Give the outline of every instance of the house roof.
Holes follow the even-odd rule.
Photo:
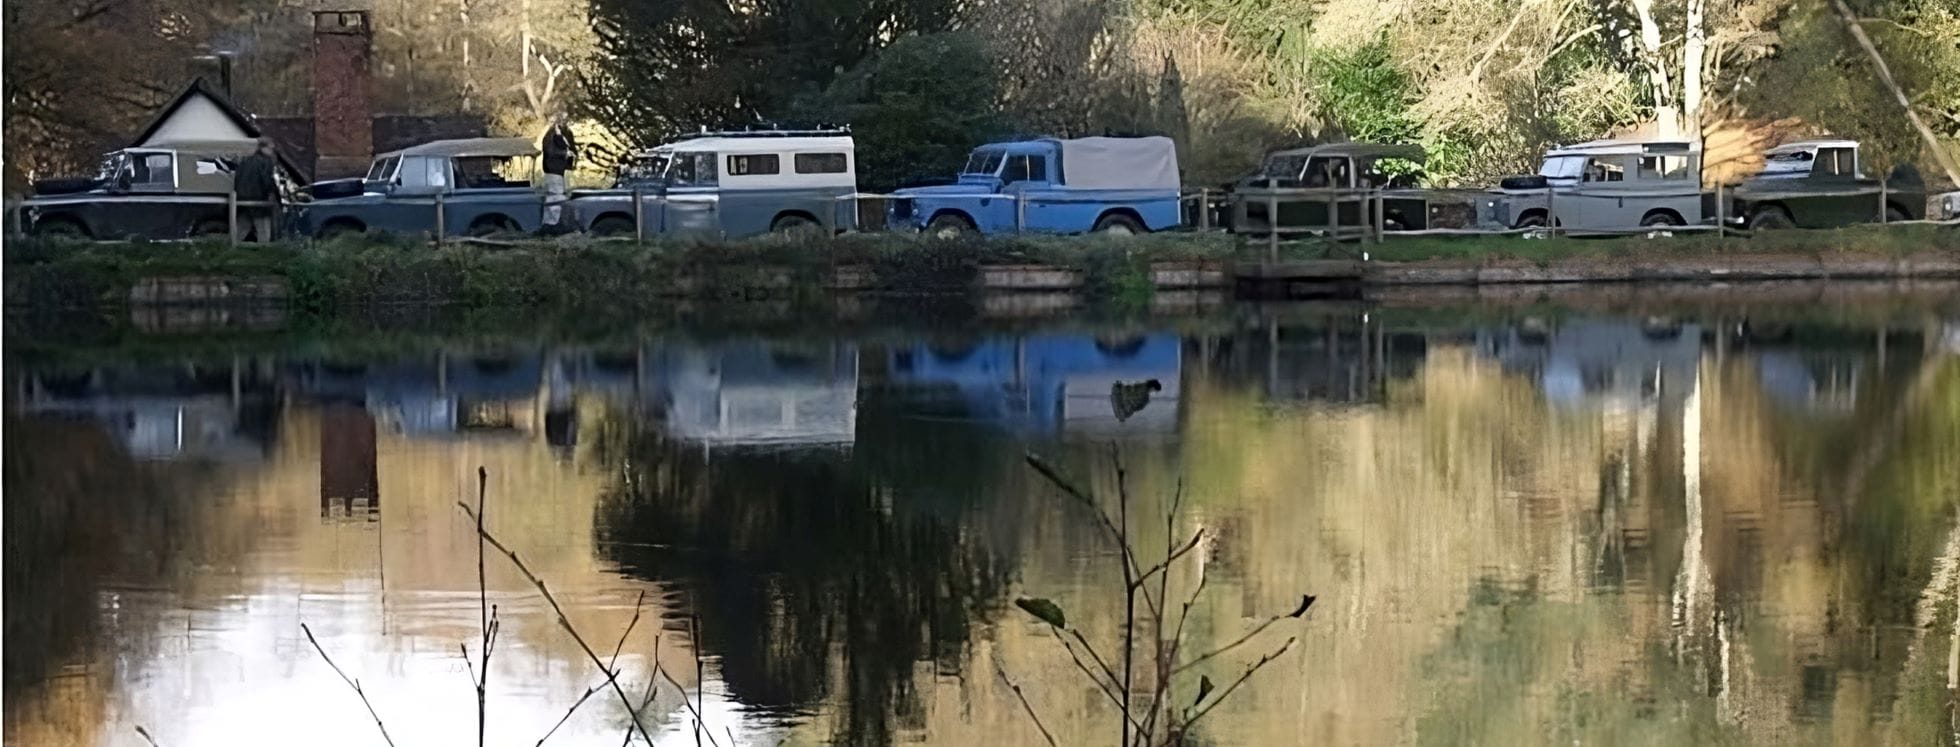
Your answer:
[[[512,157],[537,155],[540,149],[527,138],[467,138],[469,139],[439,140],[409,147],[392,152],[376,154],[375,158],[403,156],[425,156],[458,158],[479,157]]]
[[[173,114],[194,97],[201,96],[209,100],[213,105],[250,138],[257,139],[265,134],[253,116],[201,77],[196,77],[169,103],[160,109],[152,119],[126,147],[140,147],[160,130]],[[169,143],[158,143],[155,147],[181,148],[194,147],[220,147],[213,153],[234,154],[230,149],[248,141],[173,141]],[[274,148],[281,165],[292,176],[306,174],[285,148]],[[249,153],[253,148],[249,146],[235,154]]]

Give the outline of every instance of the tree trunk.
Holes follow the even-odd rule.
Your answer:
[[[1956,167],[1954,160],[1913,107],[1910,99],[1897,84],[1887,64],[1858,22],[1857,17],[1842,0],[1832,0],[1835,10],[1853,37],[1871,58],[1882,82],[1894,96],[1934,157],[1945,173],[1950,182],[1960,183],[1960,167]]]
[[[1654,103],[1656,124],[1661,138],[1677,138],[1680,133],[1680,112],[1671,87],[1670,78],[1661,54],[1662,36],[1657,22],[1652,13],[1654,0],[1630,0],[1639,21],[1642,61],[1648,72],[1650,92]]]
[[[1683,78],[1682,105],[1683,124],[1689,135],[1699,142],[1702,130],[1703,82],[1706,52],[1705,0],[1686,0],[1686,30],[1682,56],[1682,74]]]

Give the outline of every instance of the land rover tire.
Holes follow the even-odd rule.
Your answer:
[[[632,218],[619,215],[606,215],[597,219],[591,224],[590,233],[596,236],[616,236],[634,233],[635,228]]]
[[[1517,221],[1513,227],[1517,229],[1536,228],[1544,227],[1547,223],[1545,214],[1541,212],[1533,212],[1525,215]]]
[[[1886,216],[1885,221],[1888,223],[1894,223],[1903,222],[1911,220],[1910,216],[1903,210],[1899,207],[1894,205],[1888,205],[1886,208]]]
[[[89,238],[89,234],[83,225],[76,219],[64,216],[51,217],[35,221],[33,228],[33,234],[38,237],[45,237],[75,239],[84,239]]]
[[[499,215],[491,215],[478,218],[469,225],[467,232],[469,236],[479,238],[491,236],[500,233],[510,232],[514,233],[518,230],[509,219]]]
[[[1779,230],[1793,228],[1794,224],[1790,216],[1783,208],[1775,206],[1769,206],[1760,208],[1753,212],[1749,220],[1748,227],[1750,231],[1767,230]]]
[[[317,238],[325,240],[331,239],[346,235],[357,235],[365,232],[365,227],[356,221],[343,218],[327,221],[316,233]]]
[[[1122,213],[1108,213],[1099,218],[1092,230],[1096,233],[1112,236],[1131,236],[1146,233],[1147,229],[1143,226],[1132,216]]]
[[[949,212],[935,215],[925,228],[924,233],[929,237],[939,239],[953,239],[976,231],[975,226],[965,217],[956,213]]]
[[[1684,226],[1685,222],[1677,215],[1669,211],[1662,210],[1650,213],[1641,220],[1640,225],[1644,228],[1675,227]]]
[[[821,235],[822,227],[818,222],[805,215],[796,213],[788,213],[776,217],[771,225],[771,232],[780,235],[801,238],[815,237]]]

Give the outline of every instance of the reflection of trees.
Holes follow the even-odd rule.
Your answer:
[[[61,688],[51,678],[60,669],[124,647],[156,645],[152,637],[103,630],[106,625],[137,631],[147,631],[149,607],[135,605],[106,620],[99,606],[99,592],[110,587],[137,589],[157,586],[174,574],[193,574],[193,569],[232,565],[243,555],[251,533],[212,523],[219,512],[195,499],[211,493],[187,488],[213,479],[193,466],[135,463],[99,425],[47,420],[28,425],[10,416],[5,423],[4,510],[5,686],[9,736],[37,733],[37,725],[19,719],[32,698],[60,691],[84,693],[80,703],[65,697],[52,708],[101,708],[112,683],[90,680],[82,688]],[[66,729],[90,729],[103,722],[100,713],[50,713],[47,722]],[[66,734],[45,743],[96,741],[78,734]],[[44,741],[45,735],[21,737],[26,744]],[[120,675],[120,666],[89,669]],[[146,659],[140,652],[121,652],[135,661]]]
[[[895,724],[920,727],[927,712],[914,683],[917,665],[930,660],[938,671],[959,671],[972,630],[1004,581],[993,555],[945,524],[908,515],[889,486],[876,481],[846,452],[830,450],[753,450],[716,453],[629,427],[607,429],[624,455],[623,477],[600,506],[596,527],[603,554],[631,575],[675,582],[687,591],[690,607],[701,617],[703,652],[720,658],[722,678],[738,701],[766,708],[801,708],[828,702],[841,709],[833,722],[839,744],[876,744],[894,741]]]

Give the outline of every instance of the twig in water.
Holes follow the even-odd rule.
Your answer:
[[[616,672],[617,661],[624,644],[640,618],[646,591],[641,590],[636,601],[633,616],[624,630],[606,667],[609,672]],[[596,684],[589,687],[568,709],[558,722],[536,744],[541,747],[577,710],[589,698],[599,689],[600,685]],[[629,729],[628,736],[629,741],[631,733]]]
[[[608,683],[621,703],[628,711],[634,727],[651,743],[652,739],[644,727],[639,709],[635,708],[631,700],[618,685],[616,674],[608,669],[589,644],[577,631],[546,584],[527,567],[515,552],[511,550],[486,529],[479,534],[488,544],[506,555],[512,563],[541,594],[552,608],[561,627],[578,643],[590,662],[606,674]],[[458,501],[457,505],[474,520],[477,516],[467,504]]]
[[[309,627],[305,623],[301,623],[302,629],[308,640],[340,678],[355,692],[369,712],[386,743],[392,747],[394,744],[388,734],[383,723],[365,694],[358,681],[348,676],[330,657],[311,632]]]
[[[1050,747],[1057,747],[1057,742],[1040,718],[1019,685],[1008,676],[1004,663],[996,653],[994,660],[997,674],[1002,680],[1016,695],[1027,713]]]
[[[659,659],[659,653],[661,641],[660,633],[656,632],[653,653],[654,670],[649,672],[647,685],[643,692],[640,708],[643,711],[651,705],[656,692],[656,687],[660,672],[663,671]],[[632,739],[633,729],[629,726],[622,738],[621,747],[628,747]],[[683,699],[685,694],[683,690]]]
[[[151,747],[159,747],[158,743],[148,731],[143,726],[139,725],[135,727],[135,731],[144,738]]]

